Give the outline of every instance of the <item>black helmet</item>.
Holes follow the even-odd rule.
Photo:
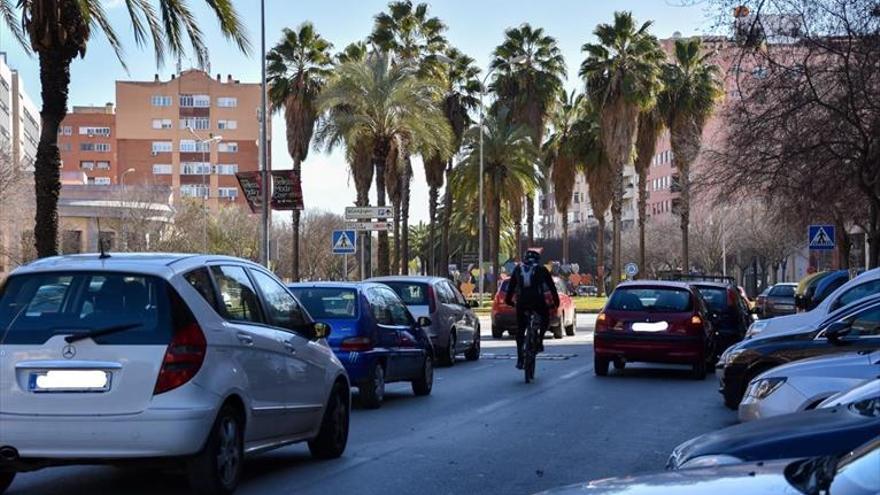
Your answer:
[[[541,255],[540,251],[534,249],[530,249],[526,251],[524,258],[525,262],[529,263],[536,264],[540,262]]]

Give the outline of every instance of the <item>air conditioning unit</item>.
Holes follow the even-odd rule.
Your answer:
[[[159,152],[157,151],[151,151],[151,156],[153,157],[157,157],[159,154]]]

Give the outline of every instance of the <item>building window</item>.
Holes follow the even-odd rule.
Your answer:
[[[155,95],[151,97],[151,102],[152,106],[157,107],[171,107],[171,96],[163,96]]]
[[[210,163],[204,162],[181,162],[181,175],[210,175],[212,167]]]
[[[72,135],[72,127],[70,126],[60,126],[58,132],[60,134],[64,134],[62,135],[68,136]],[[1,102],[0,102],[1,105],[3,103]]]
[[[153,153],[167,152],[171,152],[173,150],[173,146],[171,141],[153,141],[151,149]]]
[[[188,184],[186,185],[181,185],[180,190],[181,195],[185,197],[197,197],[208,198],[208,187],[204,185],[198,184]]]
[[[154,175],[171,175],[173,170],[172,164],[154,164],[152,169]]]
[[[180,128],[183,129],[206,130],[210,129],[210,123],[208,117],[187,117],[180,120]]]
[[[94,184],[97,185],[110,185],[112,180],[108,177],[96,177],[94,180]]]
[[[170,129],[173,127],[173,123],[171,119],[152,119],[152,129]]]
[[[217,97],[217,107],[232,108],[237,106],[237,97]]]
[[[235,175],[238,171],[238,164],[218,164],[215,168],[215,172],[219,175]]]
[[[94,170],[95,166],[95,162],[93,161],[81,161],[80,164],[80,168],[84,170]]]
[[[218,151],[227,153],[238,152],[238,142],[221,142],[218,146]]]
[[[72,144],[68,142],[64,142],[66,143],[60,143],[59,146],[61,152],[68,152],[72,151]]]
[[[232,187],[219,187],[218,190],[218,197],[223,198],[230,198],[235,199],[238,195],[238,188]]]
[[[97,161],[96,164],[96,168],[99,170],[109,170],[110,168],[110,162],[108,161]]]
[[[182,107],[192,107],[205,108],[210,107],[210,96],[206,95],[193,95],[181,94],[179,98],[181,108]]]
[[[237,120],[218,120],[217,126],[219,130],[223,130],[227,129],[229,130],[233,130],[237,129]]]
[[[102,127],[81,126],[79,129],[79,135],[98,136],[102,136],[109,137],[111,133],[110,127]]]
[[[201,141],[187,139],[185,140],[180,140],[179,146],[180,152],[210,152],[210,143]]]
[[[82,232],[75,230],[67,230],[62,232],[61,249],[63,254],[76,254],[81,253],[82,248],[81,244]]]
[[[95,143],[94,148],[95,152],[110,152],[111,150],[111,145],[108,143]]]

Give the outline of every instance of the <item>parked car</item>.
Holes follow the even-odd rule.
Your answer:
[[[815,284],[815,289],[805,301],[807,311],[814,309],[819,303],[844,284],[850,280],[850,274],[848,270],[839,270],[830,273]]]
[[[774,368],[759,375],[750,382],[738,409],[738,413],[740,421],[747,421],[801,411],[813,408],[832,395],[849,389],[867,380],[880,376],[880,351],[860,351],[860,352],[820,357],[797,361]]]
[[[867,399],[871,397],[880,396],[880,378],[876,378],[871,380],[867,380],[857,385],[846,391],[841,392],[828,398],[817,406],[819,408],[825,408],[838,406]]]
[[[674,449],[667,463],[667,469],[680,469],[759,461],[767,461],[805,457],[844,455],[861,445],[876,439],[880,426],[880,397],[875,397],[844,405],[783,415],[736,425],[702,435],[682,443]]]
[[[880,294],[880,267],[865,272],[847,282],[829,295],[811,311],[769,319],[756,321],[752,324],[747,333],[747,338],[761,334],[767,335],[799,328],[807,328],[816,324],[825,318],[832,312],[841,308],[853,302],[874,294]]]
[[[599,295],[597,286],[591,285],[583,285],[578,287],[578,296],[585,297],[596,297]]]
[[[456,354],[463,353],[468,361],[478,360],[480,356],[480,321],[470,308],[479,303],[470,304],[453,284],[441,277],[382,277],[369,280],[385,284],[395,291],[415,318],[428,317],[432,323],[425,328],[437,352],[438,362],[447,366],[455,365]]]
[[[767,289],[766,294],[762,294],[759,298],[758,309],[760,318],[772,318],[781,316],[794,314],[796,312],[795,303],[795,296],[797,284],[793,283],[779,283]]]
[[[493,300],[491,313],[492,323],[492,334],[494,339],[502,339],[504,332],[508,332],[511,336],[515,334],[517,325],[515,307],[506,305],[505,300],[509,281],[505,279],[501,282]],[[575,336],[576,327],[576,314],[574,302],[566,292],[560,279],[554,277],[560,301],[560,305],[554,314],[551,314],[549,327],[555,339],[563,339],[563,332],[569,336]]]
[[[384,400],[386,384],[394,382],[410,382],[415,396],[430,395],[433,385],[434,350],[425,328],[432,324],[427,317],[414,318],[396,293],[384,284],[371,283],[320,282],[291,284],[290,288],[316,320],[332,325],[334,330],[328,340],[329,346],[344,366],[352,385],[358,388],[360,402],[367,408],[379,408]]]
[[[233,257],[159,254],[115,254],[111,256],[85,255],[45,258],[13,271],[0,293],[0,401],[0,488],[8,485],[15,473],[61,464],[124,463],[161,460],[186,469],[191,486],[200,493],[232,493],[242,477],[243,455],[306,440],[313,455],[320,458],[338,457],[345,451],[349,422],[350,385],[344,368],[324,341],[330,328],[314,321],[276,277],[259,265]],[[41,298],[45,287],[63,288],[63,297]]]
[[[875,439],[841,456],[828,456],[728,464],[708,462],[708,467],[685,469],[679,471],[597,480],[545,492],[541,495],[656,495],[665,494],[714,495],[791,495],[818,494],[823,487],[827,490],[823,492],[833,495],[875,495],[880,492],[880,486],[876,474],[876,466],[880,465],[880,439]]]
[[[804,329],[795,329],[788,333],[762,336],[743,341],[724,352],[718,362],[716,370],[720,379],[720,392],[724,398],[725,405],[732,409],[737,408],[750,381],[766,371],[791,361],[830,354],[880,349],[880,294],[838,310],[812,328]]]
[[[623,369],[627,361],[686,364],[691,366],[694,378],[703,379],[715,356],[715,330],[709,318],[709,310],[695,288],[685,283],[660,281],[639,281],[623,283],[617,286],[596,321],[594,336],[594,371],[599,376],[607,375],[610,362],[617,369]]]
[[[722,352],[730,346],[742,340],[752,320],[747,301],[741,296],[736,286],[715,282],[695,282],[690,284],[697,289],[703,298],[708,308],[711,321],[716,332],[716,353]]]
[[[809,274],[800,280],[797,287],[795,297],[795,305],[798,312],[808,311],[807,304],[814,294],[819,282],[832,273],[829,271],[822,271]]]

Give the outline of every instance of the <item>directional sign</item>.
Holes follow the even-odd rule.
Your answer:
[[[389,218],[393,216],[393,211],[391,207],[346,207],[345,212],[345,218],[348,220],[352,220],[363,219],[368,220],[376,218]]]
[[[835,226],[831,225],[809,225],[808,232],[809,250],[833,250],[835,247],[835,241],[836,237]]]
[[[353,230],[337,230],[332,232],[332,250],[333,254],[354,254],[356,250],[356,232]]]
[[[638,270],[638,265],[635,263],[627,263],[624,268],[625,274],[629,277],[631,278],[638,274],[639,268]]]
[[[375,221],[373,222],[355,222],[346,224],[347,228],[358,231],[385,231],[389,230],[389,223],[384,221]]]

